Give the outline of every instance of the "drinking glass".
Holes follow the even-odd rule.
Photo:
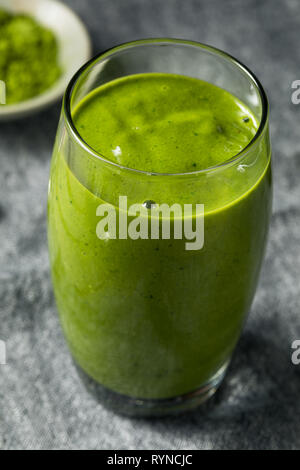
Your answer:
[[[209,46],[189,41],[170,39],[151,39],[136,41],[115,47],[97,56],[79,70],[66,90],[52,159],[49,189],[48,218],[48,233],[52,278],[57,306],[64,334],[77,369],[88,389],[105,405],[118,412],[136,416],[153,416],[174,413],[196,407],[212,395],[221,383],[253,300],[265,249],[271,212],[271,172],[267,98],[259,81],[246,67],[228,54]],[[257,118],[259,125],[251,142],[233,158],[219,165],[198,171],[170,174],[150,172],[124,167],[92,149],[82,138],[73,120],[74,110],[87,95],[102,85],[118,78],[141,73],[172,73],[200,79],[223,88],[241,100]],[[154,209],[159,204],[204,205],[204,212],[190,215],[193,223],[202,222],[204,240],[200,250],[186,249],[186,240],[174,236],[175,217],[169,214],[170,237],[139,239],[117,237],[108,230],[103,238],[97,236],[98,207],[105,203],[114,208],[117,215],[117,234],[121,217],[127,210],[119,207],[120,196],[126,197],[127,205],[140,204],[148,221],[155,218]],[[166,220],[158,218],[159,229]]]

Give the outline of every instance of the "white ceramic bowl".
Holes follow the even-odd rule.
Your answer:
[[[16,104],[6,105],[0,105],[0,122],[27,116],[41,110],[61,98],[70,80],[74,74],[91,56],[91,42],[87,31],[83,23],[71,9],[61,2],[56,0],[0,0],[0,7],[16,13],[22,12],[30,15],[35,18],[38,22],[52,30],[58,40],[59,54],[59,61],[63,70],[63,73],[59,80],[50,88],[43,93],[31,99]]]

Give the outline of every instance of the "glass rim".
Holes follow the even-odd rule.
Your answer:
[[[72,78],[65,92],[63,100],[62,108],[66,123],[71,134],[74,139],[88,154],[101,161],[105,164],[119,169],[123,171],[149,176],[196,176],[200,174],[210,173],[230,167],[242,160],[254,146],[264,132],[268,121],[269,107],[267,96],[261,83],[253,72],[240,61],[231,55],[218,48],[199,42],[190,40],[171,38],[146,38],[123,43],[107,49],[94,56],[78,70]],[[83,74],[88,72],[98,61],[126,49],[137,46],[150,45],[161,45],[161,44],[193,46],[203,49],[220,56],[226,59],[246,74],[258,90],[261,101],[262,113],[259,125],[254,136],[247,145],[243,149],[228,160],[219,164],[203,169],[187,172],[152,172],[128,167],[112,161],[99,152],[95,151],[81,136],[78,131],[72,118],[71,105],[71,99],[74,91],[79,80]]]

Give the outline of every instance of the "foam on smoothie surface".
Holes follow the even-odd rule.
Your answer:
[[[244,104],[227,91],[201,80],[180,75],[151,73],[134,75],[115,80],[96,89],[83,100],[76,109],[73,118],[77,129],[84,141],[97,152],[107,159],[130,168],[152,172],[166,172],[175,173],[196,171],[220,164],[231,159],[248,145],[254,136],[258,126],[256,118]]]

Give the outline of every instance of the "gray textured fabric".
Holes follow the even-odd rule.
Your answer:
[[[209,403],[197,411],[180,417],[149,421],[124,418],[105,410],[87,394],[75,372],[58,323],[50,281],[46,240],[46,199],[49,164],[59,113],[58,105],[39,115],[19,122],[0,124],[0,316],[0,339],[7,341],[7,366],[0,366],[0,449],[173,449],[300,448],[300,368],[291,364],[291,341],[300,337],[300,216],[299,201],[300,141],[299,137],[300,107],[291,105],[291,81],[300,78],[300,50],[299,46],[300,6],[298,0],[211,0],[207,1],[197,0],[68,0],[86,23],[92,35],[95,52],[125,41],[148,36],[184,37],[208,43],[226,50],[244,62],[258,75],[268,92],[271,104],[271,128],[274,158],[275,199],[270,241],[258,291],[249,319],[224,385]]]

